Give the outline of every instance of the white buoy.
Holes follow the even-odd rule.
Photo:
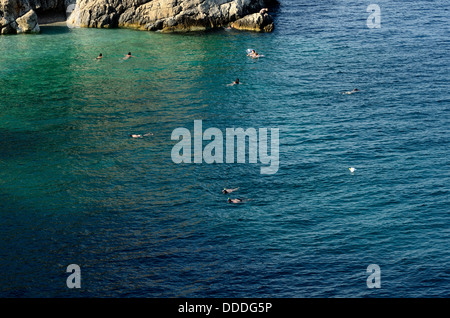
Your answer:
[[[349,169],[352,174],[356,169],[354,167],[350,167]]]

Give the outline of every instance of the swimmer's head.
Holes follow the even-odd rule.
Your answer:
[[[236,78],[235,83],[239,83],[239,78]]]
[[[131,52],[128,52],[128,55],[131,55]]]
[[[231,199],[229,197],[227,201],[229,203],[231,203]]]

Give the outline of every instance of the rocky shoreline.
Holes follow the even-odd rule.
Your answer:
[[[0,0],[0,34],[38,33],[41,25],[67,19],[67,24],[72,27],[105,28],[130,28],[142,30],[168,32],[179,32],[202,31],[224,27],[229,27],[240,30],[260,32],[272,32],[274,28],[273,19],[267,9],[278,4],[278,0],[124,0]]]

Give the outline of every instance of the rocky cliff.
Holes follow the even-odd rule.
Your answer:
[[[77,0],[0,0],[0,34],[19,33],[35,33],[40,31],[38,20],[38,15],[52,14],[65,12],[66,7]]]
[[[37,22],[37,15],[31,7],[28,0],[23,1],[21,0],[0,0],[0,30],[1,34],[14,33],[35,32],[39,32],[39,26]]]
[[[69,25],[76,27],[110,28],[123,27],[154,31],[175,32],[206,30],[230,25],[237,29],[249,30],[263,32],[271,32],[273,28],[273,20],[263,8],[269,7],[276,4],[278,0],[0,0],[0,30],[1,34],[12,33],[18,33],[39,32],[38,17],[42,14],[47,14],[51,12],[66,12],[68,6],[76,1],[74,8],[67,21]]]

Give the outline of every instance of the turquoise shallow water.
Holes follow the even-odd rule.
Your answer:
[[[315,4],[285,0],[275,14],[276,29],[271,35],[229,31],[177,35],[124,30],[69,29],[62,27],[43,27],[40,35],[0,36],[0,272],[0,295],[4,297],[449,297],[449,126],[449,10],[444,1],[404,1],[400,2],[378,1],[382,11],[380,30],[366,28],[367,4],[356,1],[321,1]],[[275,175],[260,175],[260,164],[174,164],[171,159],[171,133],[177,126],[192,129],[194,120],[202,120],[204,128],[280,128],[280,169]],[[67,289],[65,268],[73,262],[81,267],[82,289]],[[238,195],[252,200],[243,205],[229,205],[220,191],[224,187],[240,187]],[[381,289],[368,289],[366,284],[368,264],[378,264],[381,269]],[[266,57],[256,61],[246,57],[246,48],[255,48]],[[128,134],[154,132],[151,138],[131,139]],[[340,93],[356,87],[362,91],[351,96]],[[123,62],[122,58],[129,50],[137,57]],[[228,86],[238,76],[243,85]],[[99,62],[94,60],[101,51],[105,58]],[[351,175],[348,167],[358,169]]]

